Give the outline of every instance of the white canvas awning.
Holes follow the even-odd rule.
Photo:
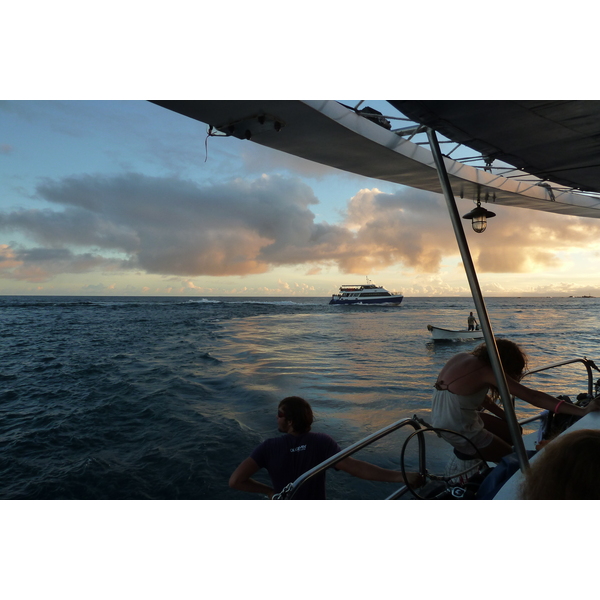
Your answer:
[[[159,105],[212,126],[217,130],[313,161],[365,176],[440,193],[440,183],[431,151],[375,123],[336,101],[262,100],[230,100],[218,101],[186,100],[182,101],[153,101]],[[476,142],[480,150],[490,150],[503,140],[501,133],[516,140],[514,145],[496,155],[506,161],[521,147],[528,164],[550,181],[506,177],[447,158],[445,164],[455,196],[490,203],[585,217],[600,218],[600,197],[577,192],[552,183],[564,184],[567,171],[571,174],[570,183],[577,183],[577,177],[594,184],[584,189],[600,189],[600,177],[594,168],[597,156],[595,131],[598,127],[599,103],[580,103],[587,106],[587,114],[576,121],[577,103],[566,103],[564,121],[579,122],[582,132],[560,135],[556,132],[565,127],[557,117],[553,122],[553,136],[548,140],[549,119],[539,119],[532,107],[517,106],[515,110],[499,110],[505,103],[512,105],[513,101],[484,102],[488,116],[468,119],[480,101],[468,101],[460,111],[459,101],[453,101],[454,111],[466,122],[474,127],[480,121],[489,121],[490,140]],[[394,105],[407,112],[412,120],[422,119],[426,125],[440,127],[440,131],[452,140],[463,121],[457,120],[458,125],[439,124],[442,117],[424,109],[418,101],[390,101]],[[521,108],[522,117],[534,115],[527,126],[512,121]],[[457,141],[473,141],[475,136],[464,132]],[[561,153],[551,151],[565,146]],[[560,116],[560,104],[554,110]],[[523,139],[517,139],[520,130]]]

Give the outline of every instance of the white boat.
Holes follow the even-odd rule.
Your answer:
[[[443,194],[490,357],[519,468],[524,473],[528,469],[529,461],[494,339],[494,334],[456,202],[456,196],[471,199],[478,207],[462,217],[472,221],[473,230],[481,234],[486,228],[486,220],[497,215],[481,207],[481,202],[588,218],[600,218],[600,170],[596,167],[600,148],[597,132],[600,121],[600,101],[490,100],[389,100],[390,114],[377,116],[360,101],[354,107],[328,100],[268,100],[190,101],[165,100],[154,103],[209,125],[208,136],[234,136],[319,163],[369,177]],[[419,472],[427,477],[427,467],[422,460],[424,420],[416,417],[398,421],[358,442],[301,476],[282,497],[289,498],[303,481],[376,440],[406,425],[413,427],[419,443]],[[592,368],[599,370],[591,360],[576,358],[553,366],[583,362],[588,372],[588,390],[583,395],[586,400],[598,396],[600,389],[593,390]],[[446,493],[434,497],[468,497],[466,488],[451,484],[457,474],[445,479]],[[441,153],[438,135],[444,136],[455,145],[445,156]],[[600,429],[598,414],[584,416],[585,426]],[[400,126],[392,129],[388,120],[399,119]],[[396,498],[405,493],[405,487],[388,497]],[[466,147],[467,153],[455,152]],[[507,497],[516,497],[514,490]],[[401,116],[391,114],[395,109]]]
[[[433,340],[453,340],[476,339],[484,338],[483,331],[479,329],[470,331],[465,329],[461,330],[452,330],[429,325],[426,327],[431,332]]]
[[[367,283],[358,285],[342,285],[337,294],[333,294],[329,304],[342,305],[354,305],[358,304],[365,305],[381,304],[390,305],[400,305],[403,299],[403,294],[396,292],[390,292],[382,286],[376,286],[367,279]]]

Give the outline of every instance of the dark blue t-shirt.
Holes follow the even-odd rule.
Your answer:
[[[251,455],[260,468],[266,468],[271,478],[274,490],[277,494],[289,483],[293,482],[304,473],[340,451],[339,445],[327,434],[309,432],[298,436],[287,434],[277,438],[267,439],[255,449]],[[325,472],[313,477],[300,487],[293,498],[298,499],[325,499]]]

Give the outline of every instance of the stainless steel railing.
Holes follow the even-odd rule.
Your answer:
[[[594,377],[592,371],[592,369],[600,372],[600,370],[591,359],[584,358],[576,358],[558,362],[543,366],[529,371],[524,374],[524,377],[541,372],[560,367],[577,363],[581,363],[586,367],[588,382],[588,398],[594,398]],[[535,415],[518,421],[521,426],[535,421],[541,419],[545,411],[543,411]]]
[[[524,376],[528,376],[537,373],[551,369],[580,362],[585,366],[588,376],[588,395],[593,398],[594,384],[592,370],[600,371],[593,361],[592,361],[585,357],[581,358],[575,358],[550,364],[527,372]]]
[[[411,426],[416,430],[422,429],[420,425],[415,419],[409,418],[404,418],[385,427],[346,448],[303,474],[292,483],[287,485],[281,493],[274,496],[274,499],[292,499],[299,488],[310,479],[320,473],[333,466],[338,462],[348,457],[369,445],[405,426]],[[424,473],[426,468],[425,445],[422,435],[418,435],[419,453],[419,472]],[[404,485],[386,499],[395,499],[400,497],[408,491],[408,487]]]

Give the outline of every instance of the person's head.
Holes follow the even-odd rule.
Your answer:
[[[278,409],[278,427],[280,431],[287,432],[291,423],[294,433],[305,433],[310,431],[314,418],[310,404],[301,397],[292,396],[284,398],[279,404]]]
[[[504,371],[508,376],[517,381],[520,381],[527,367],[527,356],[523,350],[515,343],[506,339],[496,339],[496,343]],[[472,354],[488,365],[492,365],[486,344],[482,343],[473,350]]]
[[[583,429],[561,435],[546,445],[537,459],[527,472],[521,490],[521,498],[533,500],[581,500],[600,499],[600,430]]]

